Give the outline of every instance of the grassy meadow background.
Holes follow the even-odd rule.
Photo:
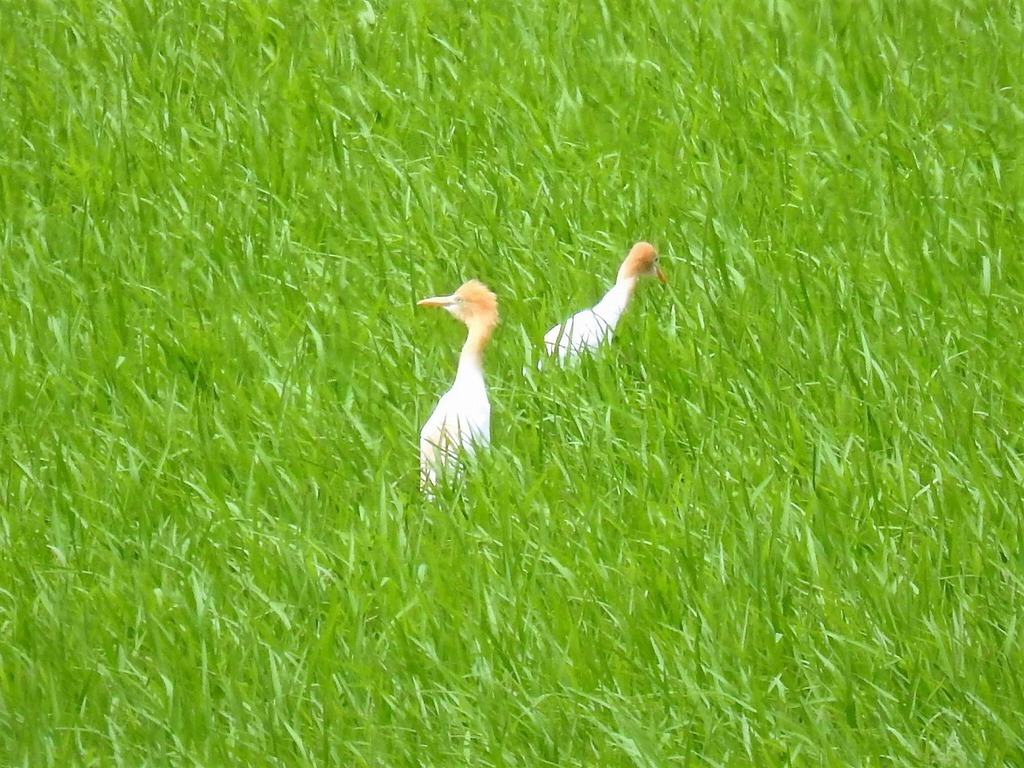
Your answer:
[[[13,766],[274,765],[433,766],[1024,765],[1023,270],[1024,17],[1008,2],[673,2],[653,0],[425,2],[57,2],[0,0],[0,764]],[[498,292],[503,320],[487,354],[494,448],[434,506],[417,492],[417,431],[452,378],[464,329],[444,313],[414,307],[416,298],[450,291],[475,276]],[[636,239],[656,243],[671,284],[643,283],[611,349],[576,369],[535,371],[543,331],[600,296]]]

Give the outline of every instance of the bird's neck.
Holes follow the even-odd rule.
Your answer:
[[[494,324],[485,320],[477,320],[469,324],[467,338],[460,355],[457,374],[457,378],[462,378],[466,376],[478,376],[482,374],[483,366],[483,352],[493,332]]]
[[[593,311],[612,327],[614,327],[626,309],[635,289],[638,278],[634,276],[623,276],[620,271],[620,276],[616,283],[605,295],[599,303],[595,306]]]

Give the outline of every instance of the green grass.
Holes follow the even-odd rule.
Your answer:
[[[590,766],[843,765],[1011,766],[1024,764],[1024,436],[1024,262],[1023,12],[1013,2],[603,2],[181,3],[2,1],[0,14],[0,764],[13,766],[272,765]],[[487,356],[495,445],[435,506],[417,493],[417,431],[452,378],[463,328],[414,300],[480,277],[498,292],[503,319]],[[607,354],[571,370],[532,371],[544,330],[602,295],[630,243],[641,238],[659,246],[671,285],[645,284]]]

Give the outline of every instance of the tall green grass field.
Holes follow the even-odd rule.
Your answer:
[[[151,0],[0,0],[0,766],[86,766],[1024,766],[1024,10],[1011,0],[752,0],[487,0],[155,2]],[[465,328],[444,313],[415,305],[475,277],[497,292],[502,318],[485,356],[493,443],[431,502],[418,491],[418,431],[453,378]],[[670,283],[642,282],[612,344],[578,366],[538,368],[545,330],[602,297],[631,244],[653,242]]]

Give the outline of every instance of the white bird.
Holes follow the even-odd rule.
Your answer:
[[[450,389],[443,395],[421,431],[420,438],[421,487],[429,494],[429,489],[437,484],[443,473],[457,471],[459,453],[463,451],[471,453],[475,447],[488,445],[490,441],[490,407],[483,375],[483,352],[499,319],[496,295],[478,280],[471,280],[463,284],[453,295],[427,298],[417,302],[421,306],[443,307],[468,327],[468,335],[460,355],[455,381]]]
[[[658,263],[660,258],[653,246],[646,242],[638,242],[632,248],[618,271],[616,283],[594,307],[580,311],[561,324],[553,327],[543,336],[548,356],[556,356],[560,363],[573,360],[584,352],[591,352],[610,340],[617,324],[627,307],[640,277],[655,277],[665,284],[667,280]]]

